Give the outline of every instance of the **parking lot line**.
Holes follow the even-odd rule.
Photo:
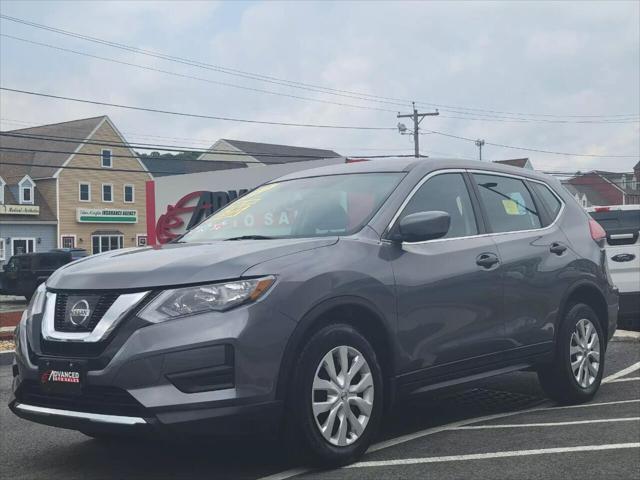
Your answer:
[[[462,461],[526,456],[565,453],[596,451],[622,449],[640,448],[640,442],[627,443],[570,447],[508,451],[487,453],[431,457],[401,459],[378,461],[371,461],[359,462],[342,468],[360,468],[373,467],[396,466],[431,463]]]
[[[562,426],[575,425],[599,423],[610,423],[619,422],[636,421],[640,420],[640,417],[631,417],[627,418],[620,418],[598,419],[574,421],[557,422],[535,423],[523,424],[481,425],[465,426],[450,428],[450,430],[467,430],[490,429],[510,428],[537,427],[545,427]]]
[[[636,381],[640,380],[640,377],[627,377],[625,378],[620,378],[609,381],[608,383],[624,382],[631,381]]]
[[[602,383],[609,383],[628,374],[640,369],[640,362],[637,362],[626,368],[606,377],[602,381]]]
[[[500,419],[515,415],[547,410],[552,410],[593,407],[611,405],[640,402],[640,399],[625,400],[561,406],[555,406],[549,401],[545,401],[538,406],[530,409],[512,411],[503,413],[468,419],[430,428],[377,443],[369,447],[366,453],[371,453],[424,437],[456,428],[477,423]],[[258,479],[259,480],[284,480],[315,471],[311,468],[295,468],[283,471]],[[603,379],[602,383],[609,383],[614,380],[630,373],[640,368],[640,362],[636,363]]]

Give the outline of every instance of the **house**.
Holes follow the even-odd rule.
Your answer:
[[[497,163],[499,164],[512,166],[521,168],[533,170],[534,169],[531,162],[529,158],[521,158],[517,159],[511,159],[495,161],[492,163]]]
[[[640,162],[634,168],[634,172],[615,172],[596,170],[579,174],[563,182],[568,189],[578,200],[584,206],[611,205],[640,204]]]
[[[146,208],[145,185],[151,176],[108,116],[90,118],[16,130],[0,132],[0,257],[6,261],[11,255],[21,252],[46,251],[52,248],[84,247],[90,254],[120,248],[146,244]]]
[[[272,144],[226,139],[220,139],[211,146],[207,152],[202,154],[198,159],[202,161],[231,163],[245,167],[253,167],[274,164],[279,164],[335,158],[343,158],[341,155],[331,150]]]

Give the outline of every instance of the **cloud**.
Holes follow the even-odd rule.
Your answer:
[[[442,105],[516,112],[566,115],[637,113],[640,109],[640,5],[636,2],[514,2],[510,3],[458,2],[88,2],[79,7],[77,2],[4,2],[3,13],[144,48],[242,70],[330,88],[407,100],[401,107],[388,101],[370,102],[231,76],[215,71],[181,65],[56,35],[1,21],[3,32],[144,65],[244,86],[334,102],[351,103],[391,110],[383,111],[350,108],[245,91],[104,62],[1,39],[1,81],[4,86],[195,113],[294,122],[386,126],[396,126],[396,110],[410,111],[410,99],[440,105],[442,116],[425,118],[422,127],[489,142],[559,151],[611,154],[637,154],[640,150],[638,124],[561,124],[549,122],[508,123],[477,114],[475,121],[458,119]],[[130,133],[168,137],[156,142],[198,146],[227,138],[332,148],[346,154],[413,151],[411,138],[392,131],[368,132],[257,126],[141,113],[1,93],[2,118],[44,123],[108,113],[130,140],[153,141]],[[575,167],[629,170],[638,159],[608,160],[530,153],[485,145],[484,158],[499,159],[529,155],[537,168],[563,170]],[[476,158],[477,150],[474,144],[433,134],[421,136],[422,151]],[[3,128],[18,127],[3,122]]]

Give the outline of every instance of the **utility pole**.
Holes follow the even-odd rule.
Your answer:
[[[479,161],[482,161],[482,147],[484,146],[485,142],[484,140],[479,139],[475,141],[475,145],[479,148]]]
[[[438,109],[434,112],[426,113],[419,113],[415,106],[415,102],[412,102],[413,108],[413,114],[398,114],[396,118],[411,118],[414,124],[414,128],[412,133],[414,137],[414,155],[417,159],[420,157],[419,146],[419,125],[423,119],[427,116],[438,116],[439,114]],[[401,134],[404,134],[407,128],[399,122],[398,127]]]

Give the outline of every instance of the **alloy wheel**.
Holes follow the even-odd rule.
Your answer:
[[[579,386],[583,388],[588,388],[594,383],[597,377],[600,366],[600,343],[598,334],[596,328],[590,320],[586,319],[581,319],[577,322],[575,330],[571,335],[569,357],[570,355],[571,368],[575,379]]]
[[[316,370],[312,390],[312,408],[315,424],[326,441],[335,446],[341,447],[351,445],[361,437],[365,430],[372,414],[374,398],[374,384],[370,366],[362,353],[351,346],[338,346],[329,351],[321,360]]]

